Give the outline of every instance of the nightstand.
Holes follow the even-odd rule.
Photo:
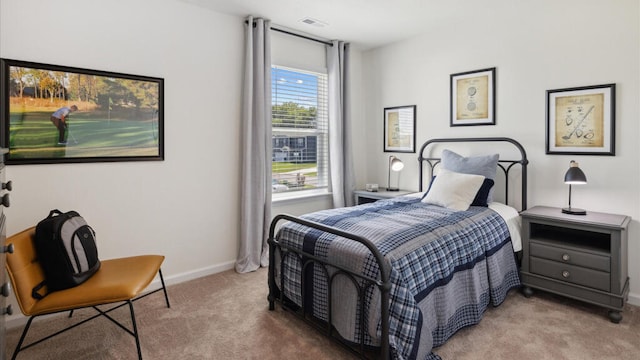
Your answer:
[[[378,200],[384,199],[388,199],[409,194],[415,191],[407,191],[403,190],[395,191],[382,191],[372,192],[364,190],[358,190],[354,192],[355,200],[355,204],[357,205],[374,202]]]
[[[527,298],[533,294],[532,288],[543,290],[601,306],[609,309],[609,319],[616,324],[622,320],[621,312],[628,297],[629,287],[627,250],[628,234],[627,228],[631,220],[629,216],[588,211],[586,215],[577,215],[563,214],[560,208],[536,206],[521,213],[522,221],[523,260],[521,270],[521,279],[523,286],[523,293]]]

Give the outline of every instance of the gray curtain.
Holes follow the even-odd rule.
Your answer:
[[[326,46],[328,74],[329,106],[329,154],[331,187],[333,196],[333,207],[354,206],[353,192],[355,188],[355,179],[353,167],[352,138],[351,124],[349,117],[348,81],[349,57],[349,44],[341,41],[333,41],[331,46]]]
[[[245,62],[242,107],[242,153],[240,243],[238,256],[235,268],[237,272],[249,272],[268,265],[268,248],[267,239],[271,216],[271,151],[271,70],[270,47],[270,21],[249,16],[246,23]]]

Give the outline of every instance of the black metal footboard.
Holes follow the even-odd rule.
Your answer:
[[[291,310],[315,327],[326,332],[329,337],[338,341],[362,357],[366,357],[370,347],[366,346],[364,338],[364,320],[366,312],[365,294],[373,285],[379,289],[381,298],[381,335],[379,353],[379,358],[388,359],[390,355],[389,348],[389,318],[390,278],[390,266],[376,247],[367,239],[335,228],[289,215],[282,214],[274,217],[271,223],[268,242],[270,262],[268,276],[269,293],[268,298],[270,310],[274,310],[276,301],[280,302],[282,307]],[[322,259],[301,250],[292,248],[279,242],[275,235],[277,223],[282,220],[286,220],[361,243],[367,247],[376,260],[381,275],[376,279],[357,274],[326,259]],[[297,309],[288,306],[284,294],[284,288],[279,289],[276,282],[276,252],[280,253],[280,269],[283,269],[283,265],[288,256],[295,256],[299,258],[302,264],[303,274],[310,264],[320,265],[326,277],[328,288],[327,300],[328,308],[327,324],[320,324],[312,318],[308,318],[304,295],[306,290],[303,275],[301,283],[302,306]],[[359,344],[355,345],[346,341],[333,329],[331,311],[332,290],[333,281],[338,276],[346,276],[354,285],[361,303],[360,310],[360,334]],[[284,287],[283,271],[280,271],[280,285]],[[331,266],[332,273],[328,270]]]

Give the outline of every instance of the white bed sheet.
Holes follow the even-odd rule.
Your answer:
[[[507,225],[508,229],[510,233],[512,244],[514,252],[522,251],[521,228],[521,218],[517,210],[510,206],[497,202],[493,202],[489,204],[489,208],[497,212],[505,221]]]

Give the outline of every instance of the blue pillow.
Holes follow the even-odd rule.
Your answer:
[[[488,195],[494,184],[494,180],[485,178],[481,186],[472,202],[470,206],[477,206],[488,207]],[[437,176],[433,176],[428,188],[422,198],[424,198],[431,188],[431,187],[436,177]]]
[[[488,179],[495,180],[499,155],[497,154],[469,157],[464,157],[450,150],[444,149],[441,156],[441,164],[443,168],[452,171],[461,173],[481,175]],[[493,202],[493,190],[492,186],[488,193],[487,203]]]
[[[494,184],[494,180],[485,178],[473,201],[472,200],[471,206],[477,206],[488,207],[488,199],[490,191]]]

